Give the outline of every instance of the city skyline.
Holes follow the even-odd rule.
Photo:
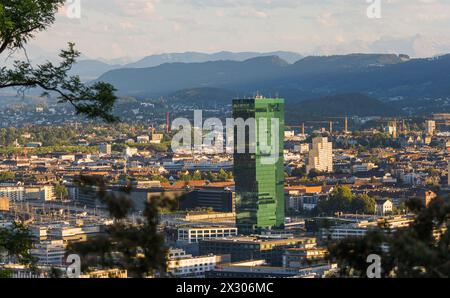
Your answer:
[[[449,82],[450,54],[424,59],[418,57],[450,52],[450,3],[436,0],[401,1],[397,0],[269,0],[8,0],[0,2],[0,61],[7,57],[0,69],[0,279],[145,278],[145,287],[159,287],[169,294],[279,294],[289,290],[280,279],[297,289],[312,285],[309,279],[341,279],[335,293],[349,280],[372,278],[450,278],[450,103]],[[180,52],[184,54],[151,56],[131,64],[130,60],[156,52]],[[305,57],[299,54],[326,55],[360,51],[359,54]],[[172,280],[168,288],[156,279]],[[101,56],[101,61],[78,61]],[[185,51],[220,52],[212,55]],[[117,279],[113,284],[127,290]],[[60,49],[59,62],[53,60]]]

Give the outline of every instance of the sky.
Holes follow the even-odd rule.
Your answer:
[[[73,41],[85,56],[92,58],[116,59],[125,57],[131,61],[152,54],[193,51],[206,52],[229,51],[251,51],[266,52],[280,50],[293,51],[305,55],[325,55],[355,53],[403,53],[415,57],[427,57],[450,52],[450,0],[71,0],[67,2],[80,1],[80,10],[70,2],[59,11],[55,24],[48,30],[38,34],[32,45],[46,52],[55,52],[66,45],[68,41]]]

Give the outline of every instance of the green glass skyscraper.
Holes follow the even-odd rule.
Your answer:
[[[284,99],[273,99],[259,97],[251,99],[238,99],[233,101],[233,120],[242,119],[248,123],[253,122],[255,126],[255,133],[251,133],[249,126],[245,127],[245,153],[238,149],[238,130],[243,128],[236,125],[234,132],[234,170],[236,197],[236,220],[239,231],[245,234],[256,232],[262,229],[282,227],[284,223],[285,215],[284,184],[284,160],[283,156],[284,142],[284,128],[285,122],[284,113],[285,109]],[[267,156],[276,157],[271,161]],[[280,125],[274,124],[273,120]]]

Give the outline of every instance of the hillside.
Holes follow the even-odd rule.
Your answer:
[[[283,70],[289,66],[287,62],[276,56],[269,56],[250,59],[242,62],[230,61],[220,61],[201,63],[176,63],[164,64],[156,67],[135,69],[121,69],[110,71],[100,77],[98,80],[107,82],[112,84],[119,90],[119,94],[125,95],[156,96],[167,95],[182,89],[199,88],[222,88],[225,86],[237,86],[241,84],[251,84],[272,79],[283,75]]]
[[[402,112],[388,104],[363,94],[351,93],[312,99],[303,101],[300,103],[292,103],[286,111],[286,119],[294,121],[300,119],[304,120],[325,118],[330,117],[361,116],[361,117],[370,116],[394,116],[402,114]]]
[[[202,104],[230,104],[235,97],[239,94],[224,89],[212,88],[194,88],[192,89],[186,89],[175,92],[167,96],[167,100],[171,103],[175,103],[179,102],[183,103]]]
[[[134,63],[124,65],[124,68],[145,68],[158,66],[167,63],[200,63],[216,61],[243,61],[254,58],[266,56],[277,56],[291,64],[294,63],[303,58],[301,55],[293,52],[280,51],[267,53],[253,52],[233,52],[224,51],[212,54],[196,52],[171,53],[148,56]]]
[[[70,75],[78,75],[83,81],[87,81],[94,80],[104,73],[111,70],[121,68],[121,65],[112,65],[96,60],[81,60],[76,63],[70,71]]]
[[[110,71],[103,75],[98,79],[115,85],[119,92],[126,95],[157,96],[166,95],[184,89],[209,87],[210,88],[222,88],[242,93],[252,93],[256,90],[273,94],[278,93],[290,100],[297,100],[337,93],[342,93],[356,91],[361,92],[360,87],[366,83],[364,77],[371,76],[392,66],[409,64],[397,55],[357,54],[342,56],[308,57],[302,59],[294,64],[290,64],[277,56],[271,56],[254,58],[240,62],[236,61],[220,61],[201,63],[176,63],[164,64],[156,67],[137,69],[122,69]],[[355,84],[348,85],[348,79],[354,80],[355,76],[360,81],[359,85]],[[382,74],[379,78],[383,79],[386,75]]]
[[[406,114],[420,114],[432,112],[450,112],[450,55],[424,59],[410,59],[403,55],[371,54],[352,54],[336,56],[308,57],[291,64],[276,56],[254,58],[242,62],[234,61],[221,61],[201,63],[179,63],[165,64],[152,68],[117,70],[108,72],[99,79],[112,83],[117,87],[120,95],[130,95],[141,97],[167,96],[179,90],[202,88],[215,88],[227,90],[240,96],[251,95],[256,91],[269,95],[277,94],[286,99],[287,103],[296,103],[309,99],[344,94],[356,93],[365,94],[387,103]]]
[[[144,68],[155,67],[163,64],[172,63],[201,63],[219,61],[239,61],[241,62],[249,59],[267,56],[278,56],[290,64],[292,64],[303,58],[299,53],[279,51],[267,53],[251,52],[228,52],[225,51],[211,54],[197,52],[171,53],[152,55],[143,58],[135,62],[129,63],[122,63],[121,59],[106,61],[91,59],[84,59],[77,62],[69,74],[75,75],[79,75],[83,81],[95,80],[100,76],[108,71],[117,69]]]

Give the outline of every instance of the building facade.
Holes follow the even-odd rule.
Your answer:
[[[248,126],[241,127],[235,126],[234,131],[234,174],[235,180],[237,225],[241,233],[251,233],[256,230],[283,226],[285,214],[284,191],[284,159],[283,155],[284,143],[284,99],[270,99],[258,97],[251,99],[241,99],[233,101],[233,119],[243,119]],[[245,134],[245,153],[239,150],[239,134]],[[271,162],[267,162],[267,156],[275,157]],[[248,128],[254,123],[254,133]],[[273,124],[278,121],[278,127]]]
[[[43,241],[35,245],[35,248],[31,249],[30,252],[31,255],[36,258],[39,265],[62,265],[64,262],[64,258],[66,251],[65,244],[64,246],[63,240],[55,240],[51,241]]]
[[[99,149],[100,153],[107,155],[111,155],[112,152],[112,148],[111,144],[106,143],[102,143],[99,145]]]
[[[197,208],[210,208],[217,212],[235,212],[235,197],[233,192],[228,190],[220,189],[196,189],[191,192],[180,198],[180,209],[185,210],[193,210]]]
[[[231,255],[231,261],[236,262],[248,260],[264,259],[268,263],[273,266],[281,266],[283,253],[287,248],[304,247],[316,242],[314,238],[298,238],[276,239],[267,239],[259,238],[254,236],[250,237],[237,237],[227,237],[229,238],[203,240],[199,242],[199,250],[201,255],[213,254],[218,255]]]
[[[308,173],[314,170],[321,172],[333,172],[333,153],[332,149],[333,149],[332,143],[328,141],[328,138],[324,137],[315,137],[312,142],[312,147],[308,155],[307,171]]]
[[[188,227],[186,228],[182,228],[178,229],[178,241],[183,242],[189,243],[189,244],[193,243],[197,243],[201,240],[208,239],[225,238],[223,237],[237,236],[237,228],[233,227],[203,227],[199,228],[193,227]]]
[[[436,130],[436,122],[433,120],[428,120],[425,122],[426,130],[427,135],[431,136],[434,135],[434,134]]]
[[[167,272],[171,277],[180,278],[188,278],[186,277],[195,278],[200,278],[205,277],[206,273],[212,270],[219,264],[225,260],[225,261],[229,262],[229,256],[209,255],[193,257],[192,255],[186,253],[180,249],[169,251],[169,254],[167,264]]]

